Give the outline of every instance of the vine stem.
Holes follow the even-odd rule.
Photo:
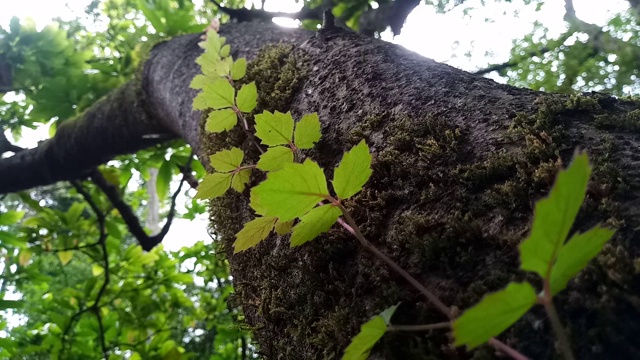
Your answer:
[[[546,278],[543,285],[544,293],[538,300],[544,307],[559,342],[559,348],[566,360],[575,360],[574,356],[572,352],[570,342],[559,317],[554,305],[551,293],[550,282]]]
[[[417,280],[385,254],[368,241],[364,236],[346,208],[338,200],[331,198],[326,199],[340,209],[346,222],[339,217],[338,223],[349,232],[354,235],[363,246],[387,264],[427,298],[436,308],[451,320],[455,319],[449,308]],[[497,350],[502,352],[517,360],[529,360],[529,358],[519,352],[515,349],[495,338],[491,338],[488,343]],[[394,325],[390,327],[390,331],[396,330],[419,331],[430,330],[438,328],[448,328],[452,326],[450,322],[424,325]],[[572,358],[567,358],[567,360],[575,360]]]
[[[448,329],[452,326],[450,322],[442,322],[440,323],[429,324],[419,325],[390,325],[387,327],[387,331],[426,331],[440,329]]]
[[[495,338],[491,338],[488,343],[493,346],[496,349],[508,355],[514,359],[517,360],[528,360],[530,359],[519,352],[508,345]]]
[[[350,214],[342,204],[337,201],[333,200],[332,203],[336,204],[342,212],[347,223],[352,230],[354,235],[364,247],[388,265],[419,291],[441,312],[451,320],[453,317],[449,308],[430,291],[411,275],[380,250],[378,249],[364,237],[359,228]]]

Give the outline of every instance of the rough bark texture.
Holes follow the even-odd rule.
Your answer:
[[[588,148],[594,165],[594,177],[575,230],[584,230],[603,220],[620,229],[615,238],[556,301],[579,359],[640,357],[640,346],[635,339],[640,329],[640,279],[637,275],[640,173],[640,111],[637,104],[595,94],[574,97],[538,93],[506,86],[426,59],[402,48],[337,29],[316,35],[262,24],[236,24],[222,28],[236,55],[252,57],[247,81],[256,81],[260,94],[259,109],[291,111],[295,118],[307,112],[319,112],[324,138],[309,155],[327,169],[328,178],[344,151],[365,138],[374,152],[373,175],[362,192],[346,204],[368,238],[436,293],[445,303],[463,309],[512,280],[537,279],[518,270],[517,245],[527,235],[534,201],[545,195],[558,169],[568,161],[576,147]],[[393,324],[423,324],[445,320],[416,291],[358,245],[347,232],[337,228],[300,248],[290,249],[287,238],[271,238],[254,249],[233,256],[230,250],[236,232],[251,218],[247,193],[231,193],[211,201],[211,225],[228,252],[239,303],[267,359],[337,359],[362,322],[392,304],[401,303]],[[250,160],[258,157],[240,130],[218,135],[202,134],[201,114],[189,110],[194,93],[186,87],[196,70],[197,37],[179,37],[155,48],[142,80],[149,115],[196,148],[201,158],[232,145],[244,147]],[[397,359],[424,359],[495,358],[492,348],[482,348],[470,354],[451,347],[446,332],[388,334],[374,350],[374,358]],[[538,360],[556,357],[550,326],[539,309],[527,315],[500,338]],[[282,39],[290,45],[266,46]]]

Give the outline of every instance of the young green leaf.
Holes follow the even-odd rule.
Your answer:
[[[359,144],[354,147],[344,155],[342,160],[335,170],[333,182],[332,181],[335,192],[340,199],[346,199],[352,196],[361,190],[364,185],[368,180],[372,172],[371,167],[371,155],[366,143],[363,139]]]
[[[215,173],[206,175],[205,177],[198,187],[197,193],[193,198],[200,199],[206,199],[215,198],[224,194],[228,190],[231,185],[232,173]]]
[[[219,54],[220,50],[222,46],[227,39],[223,37],[220,37],[218,33],[213,30],[209,30],[206,34],[206,40],[198,43],[198,46],[203,49],[205,53],[210,53]]]
[[[256,131],[255,135],[262,140],[262,144],[271,146],[282,145],[287,145],[292,141],[294,126],[294,121],[290,113],[282,113],[277,111],[273,114],[265,110],[263,113],[255,116],[256,125],[255,126]]]
[[[269,147],[266,152],[261,155],[259,160],[257,164],[257,168],[264,171],[276,171],[282,169],[283,166],[290,163],[293,163],[294,155],[291,149],[287,147],[281,146]]]
[[[354,337],[349,345],[346,349],[344,354],[341,360],[366,360],[373,347],[382,337],[387,330],[389,324],[389,320],[397,308],[397,304],[383,311],[380,315],[375,316],[366,323],[362,325],[359,333]]]
[[[327,204],[314,208],[301,217],[301,221],[295,226],[294,225],[290,241],[292,247],[301,245],[312,240],[322,233],[327,232],[337,220],[341,214],[340,209],[331,204]]]
[[[529,237],[522,242],[520,250],[521,269],[538,273],[543,279],[547,279],[550,274],[548,273],[560,249],[565,241],[585,196],[588,181],[591,171],[586,153],[583,152],[574,156],[573,162],[567,169],[560,172],[554,185],[548,197],[536,203],[532,228]]]
[[[63,266],[69,263],[73,257],[73,251],[60,251],[59,253],[58,251],[58,256]]]
[[[244,169],[234,174],[232,180],[231,187],[238,192],[243,192],[246,186],[250,179],[251,169]]]
[[[231,109],[223,109],[219,110],[214,110],[210,112],[207,118],[205,126],[205,130],[209,132],[218,133],[232,129],[237,123],[237,114]]]
[[[213,81],[218,78],[212,77],[211,77],[201,74],[197,74],[193,79],[190,84],[190,88],[198,90],[203,89],[205,85],[213,82]]]
[[[558,254],[557,260],[552,269],[551,274],[550,283],[552,295],[556,294],[564,289],[571,278],[587,266],[587,263],[601,251],[605,243],[614,235],[615,231],[611,229],[601,227],[598,225],[586,232],[581,234],[575,234],[560,250]]]
[[[202,94],[204,94],[207,98],[207,103],[209,108],[217,109],[231,107],[234,105],[235,90],[227,80],[222,78],[220,78],[211,83],[207,84],[204,86]]]
[[[329,196],[325,177],[323,171],[314,161],[307,159],[303,164],[296,163],[288,164],[280,171],[268,173],[266,180],[251,189],[251,202],[253,208],[262,211],[263,215],[279,217],[281,221],[287,221],[303,215],[313,208],[319,202]]]
[[[498,335],[514,323],[532,307],[536,303],[537,299],[535,291],[531,285],[527,283],[510,283],[505,289],[485,296],[479,303],[464,312],[459,318],[455,320],[452,326],[456,346],[465,345],[470,350],[488,341],[490,338]]]
[[[290,220],[285,222],[278,220],[275,225],[274,229],[277,234],[282,236],[287,234],[291,231],[293,224],[294,220]]]
[[[247,62],[245,58],[238,58],[234,63],[231,69],[231,76],[233,80],[238,80],[244,77],[246,73]]]
[[[311,149],[317,141],[319,141],[321,137],[321,125],[317,113],[310,114],[305,114],[301,119],[296,125],[294,135],[295,144],[297,148],[302,149]]]
[[[0,225],[10,225],[14,224],[18,222],[24,217],[25,213],[24,211],[15,211],[11,210],[3,213],[0,213]]]
[[[244,153],[238,147],[234,147],[228,150],[222,150],[210,156],[210,162],[212,167],[217,171],[224,172],[228,172],[236,170],[241,165],[244,155]]]
[[[255,82],[251,82],[251,83],[243,85],[238,92],[236,99],[236,105],[239,110],[245,113],[249,113],[256,107],[257,103],[257,90]]]
[[[230,45],[226,44],[220,50],[220,56],[223,57],[228,57],[230,54],[230,49],[231,51]]]
[[[236,234],[236,240],[234,243],[234,254],[248,249],[256,245],[267,237],[273,228],[278,219],[274,217],[258,217],[253,220],[245,224],[242,230]]]

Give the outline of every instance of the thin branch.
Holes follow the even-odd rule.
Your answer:
[[[451,327],[451,322],[441,322],[439,323],[419,325],[389,325],[386,331],[428,331],[440,329],[447,329]]]
[[[492,338],[489,340],[489,344],[495,348],[497,350],[507,355],[516,360],[529,360],[529,358],[523,355],[508,345],[502,342],[496,338]]]

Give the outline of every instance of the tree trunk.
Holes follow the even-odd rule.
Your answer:
[[[572,97],[511,87],[440,64],[394,45],[338,29],[313,34],[302,30],[283,30],[272,25],[244,23],[224,26],[221,32],[232,46],[234,56],[254,59],[248,70],[248,81],[256,81],[260,94],[259,109],[291,111],[295,119],[308,112],[318,112],[324,137],[310,155],[330,172],[346,150],[364,138],[373,150],[373,175],[362,192],[346,203],[366,237],[432,290],[444,303],[463,310],[512,280],[537,279],[518,270],[517,245],[527,235],[535,201],[545,195],[559,168],[567,163],[576,147],[588,149],[595,172],[575,230],[583,231],[602,221],[618,228],[617,236],[555,301],[579,359],[640,357],[640,346],[635,338],[640,330],[639,278],[637,273],[639,214],[640,111],[638,104],[597,94]],[[400,277],[358,245],[352,235],[337,227],[302,247],[290,249],[287,238],[272,237],[255,248],[233,256],[230,250],[236,232],[252,217],[246,193],[230,193],[211,202],[211,225],[227,250],[238,300],[266,358],[289,359],[339,358],[350,339],[367,319],[390,305],[400,303],[393,324],[422,324],[444,321],[443,317]],[[0,194],[80,176],[88,169],[119,153],[134,151],[148,145],[148,134],[169,134],[185,139],[205,163],[208,155],[232,145],[244,147],[251,161],[258,157],[239,130],[220,135],[202,134],[201,114],[190,109],[195,92],[187,86],[199,69],[193,61],[199,52],[197,34],[173,39],[154,48],[141,78],[128,85],[130,96],[113,96],[99,104],[43,146],[0,161]],[[429,333],[389,333],[374,350],[374,357],[390,359],[445,359],[494,357],[493,349],[484,347],[471,354],[452,347],[445,331]],[[555,358],[551,326],[537,308],[499,338],[534,358]],[[126,143],[113,140],[95,143],[106,131],[110,140],[116,135]],[[124,125],[116,128],[107,126],[114,117]],[[272,46],[280,40],[290,45]]]

